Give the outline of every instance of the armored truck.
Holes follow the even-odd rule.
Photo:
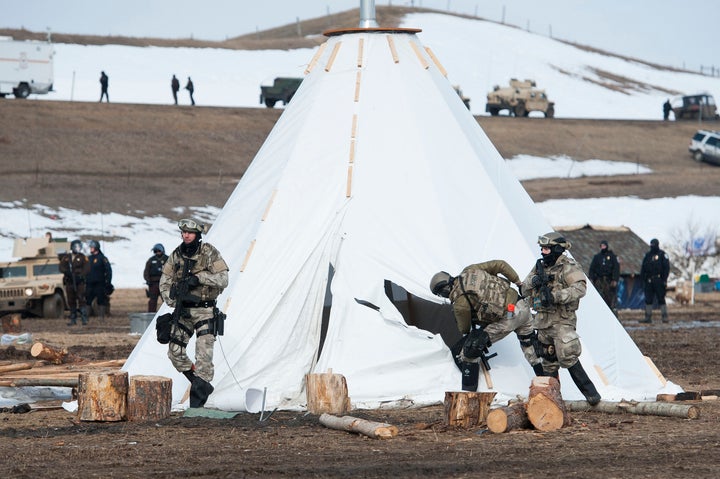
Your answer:
[[[261,86],[260,103],[265,105],[269,108],[273,108],[278,101],[282,101],[285,106],[292,98],[302,82],[303,78],[285,77],[276,77],[272,86]]]
[[[0,263],[0,316],[9,313],[20,313],[24,316],[37,316],[47,318],[59,318],[63,315],[66,308],[66,297],[63,284],[63,275],[59,270],[60,256],[70,251],[70,244],[65,241],[48,242],[46,238],[15,239],[13,251],[13,257],[21,259],[16,261]]]
[[[53,63],[54,49],[52,44],[48,42],[32,41],[17,41],[9,37],[0,37],[0,98],[10,94],[19,99],[25,99],[31,94],[45,94],[53,90]]]
[[[501,87],[496,85],[493,89],[487,96],[486,111],[493,116],[497,116],[501,110],[508,110],[509,114],[518,117],[524,117],[528,116],[530,112],[537,111],[542,112],[546,118],[554,118],[554,102],[549,101],[544,90],[536,88],[536,84],[534,80],[527,79],[523,81],[512,78],[509,83],[509,87]]]

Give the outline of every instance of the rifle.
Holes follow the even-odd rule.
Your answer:
[[[540,280],[540,284],[537,286],[533,280],[533,286],[540,294],[540,300],[541,306],[546,308],[551,306],[554,302],[551,293],[551,288],[548,283],[554,279],[554,275],[547,275],[544,266],[542,259],[538,259],[536,263],[536,270],[537,276]]]
[[[170,298],[176,301],[174,312],[172,314],[172,323],[178,328],[182,328],[179,322],[180,318],[189,318],[190,314],[183,305],[184,302],[198,302],[201,298],[194,295],[190,294],[190,290],[189,279],[193,276],[191,271],[197,261],[185,258],[182,270],[182,275],[180,280],[172,284],[169,294]],[[193,333],[189,332],[190,336]]]

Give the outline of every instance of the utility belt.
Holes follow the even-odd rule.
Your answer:
[[[198,302],[184,301],[182,303],[182,307],[185,308],[206,308],[215,307],[216,303],[215,299],[210,301],[202,301]]]

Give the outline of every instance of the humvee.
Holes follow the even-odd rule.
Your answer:
[[[554,118],[554,102],[549,101],[544,90],[537,89],[535,81],[528,79],[521,81],[512,78],[509,83],[509,87],[500,87],[496,85],[493,89],[487,96],[486,112],[490,113],[493,116],[497,116],[501,110],[508,110],[510,115],[518,117],[527,117],[531,111],[539,111],[543,113],[546,118]]]
[[[275,78],[272,86],[261,86],[260,103],[265,105],[269,108],[273,108],[278,101],[282,101],[285,106],[292,98],[299,87],[303,79],[302,78],[286,77],[278,77]]]
[[[63,283],[63,275],[59,270],[59,256],[70,251],[70,244],[66,241],[58,241],[50,242],[45,238],[15,239],[13,251],[13,257],[21,259],[16,261],[0,263],[0,316],[9,313],[20,313],[24,316],[37,316],[47,318],[59,318],[63,315],[66,308],[65,293]]]

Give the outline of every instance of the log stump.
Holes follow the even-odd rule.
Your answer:
[[[39,342],[35,342],[31,348],[30,352],[33,357],[51,362],[54,364],[58,364],[74,362],[78,362],[79,358],[73,354],[69,354],[65,348],[61,349]]]
[[[166,418],[170,416],[172,403],[172,380],[168,377],[144,375],[130,376],[129,383],[127,417],[128,421],[136,421],[157,420]]]
[[[336,415],[341,415],[349,411],[351,407],[346,380],[344,376],[339,374],[333,374],[331,370],[326,373],[312,374],[307,374],[305,378],[306,382],[307,406],[308,411],[312,414],[321,414],[326,413]]]
[[[569,425],[571,420],[566,408],[560,392],[560,382],[556,379],[552,377],[534,377],[531,383],[526,411],[530,421],[535,428],[542,431],[551,431],[559,429],[566,425]]]
[[[490,406],[497,392],[475,392],[463,391],[461,392],[445,392],[444,408],[445,412],[445,421],[447,425],[467,429],[485,424],[490,408]]]
[[[128,378],[128,372],[113,372],[109,373],[80,373],[78,379],[78,418],[82,421],[121,421],[126,419],[127,415]]]
[[[350,416],[337,417],[326,413],[322,413],[319,419],[321,424],[331,429],[342,430],[358,433],[376,439],[388,439],[397,436],[398,432],[398,427],[385,423],[380,423]]]
[[[532,429],[532,424],[528,418],[525,403],[516,403],[511,405],[490,410],[487,417],[487,426],[490,431],[494,433],[503,433],[519,429]]]

